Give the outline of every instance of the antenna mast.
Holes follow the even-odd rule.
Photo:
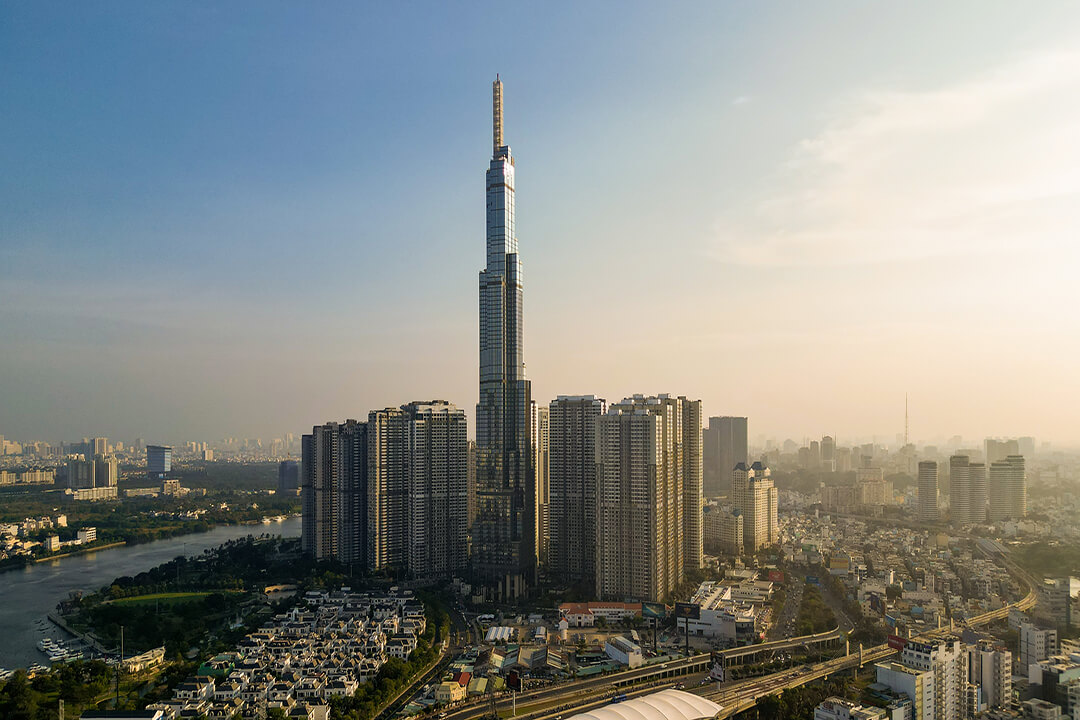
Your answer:
[[[499,157],[499,153],[500,149],[503,145],[503,113],[502,84],[498,74],[496,79],[493,83],[493,157]]]

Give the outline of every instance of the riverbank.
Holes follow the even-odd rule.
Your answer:
[[[4,637],[4,643],[0,644],[0,667],[12,668],[27,667],[45,660],[37,646],[44,634],[46,625],[54,632],[60,630],[46,618],[46,613],[55,613],[58,603],[70,600],[72,592],[87,594],[98,591],[120,577],[134,577],[179,556],[196,557],[227,542],[252,535],[267,534],[289,538],[300,537],[301,521],[295,517],[282,522],[258,526],[246,525],[220,526],[206,532],[116,547],[100,552],[90,552],[65,558],[62,562],[31,563],[12,573],[5,573],[0,579],[0,636]]]
[[[21,570],[34,565],[64,558],[73,557],[119,547],[132,546],[171,539],[187,537],[193,535],[204,535],[217,529],[222,528],[244,527],[251,528],[262,527],[275,528],[286,522],[300,520],[300,514],[291,514],[268,517],[256,520],[239,520],[235,522],[219,522],[209,525],[204,529],[197,529],[177,534],[164,534],[144,542],[120,541],[78,549],[60,554],[43,557],[36,557],[26,556],[24,562],[0,565],[0,574],[10,571]]]
[[[92,546],[61,554],[39,558],[35,558],[32,562],[37,563],[49,562],[67,557],[75,556],[127,545],[126,541],[120,541],[96,546]]]

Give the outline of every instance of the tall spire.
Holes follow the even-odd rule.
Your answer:
[[[500,149],[503,145],[503,115],[502,84],[498,74],[493,84],[493,157],[499,157],[500,153]]]

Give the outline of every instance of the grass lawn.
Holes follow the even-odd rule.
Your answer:
[[[170,604],[188,602],[203,599],[210,595],[217,593],[224,594],[233,594],[243,592],[239,590],[215,590],[213,591],[160,593],[136,596],[110,601],[110,604],[121,605],[140,605],[158,603]]]

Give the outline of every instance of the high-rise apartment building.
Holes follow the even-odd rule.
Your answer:
[[[97,455],[94,459],[94,487],[116,487],[118,482],[119,461],[115,457],[107,455]]]
[[[582,585],[587,593],[594,587],[596,576],[595,558],[596,548],[596,481],[597,455],[596,436],[598,421],[605,411],[605,400],[590,396],[560,396],[551,402],[548,409],[550,422],[548,467],[550,477],[548,570],[551,577],[559,582]]]
[[[700,554],[701,532],[700,461],[693,461],[695,453],[700,458],[700,402],[663,395],[651,397],[636,395],[615,404],[598,421],[597,444],[597,510],[596,591],[602,599],[666,600],[683,578],[685,570],[697,561],[686,552],[696,542]],[[693,510],[694,518],[687,518],[687,483],[698,488]]]
[[[535,582],[537,560],[534,462],[531,450],[531,383],[526,379],[523,346],[523,275],[515,229],[514,162],[509,146],[503,144],[503,117],[502,84],[497,78],[493,85],[493,154],[486,177],[486,266],[479,276],[480,294],[480,388],[477,409],[477,514],[472,533],[473,548],[472,569],[479,588],[491,599],[512,599],[524,596]]]
[[[703,491],[706,496],[711,497],[726,495],[731,496],[731,475],[736,463],[748,463],[748,434],[746,417],[720,416],[709,418],[708,426],[703,432]]]
[[[408,420],[402,408],[387,408],[370,412],[368,416],[367,490],[368,558],[369,567],[374,571],[387,570],[403,573],[407,566],[409,542],[408,512],[409,508],[409,453]]]
[[[918,465],[917,494],[917,516],[919,521],[931,523],[937,522],[939,518],[938,513],[938,469],[936,461],[920,461]]]
[[[466,418],[463,411],[444,401],[430,401],[369,412],[367,422],[326,423],[302,438],[302,550],[318,558],[333,558],[363,569],[390,572],[416,581],[448,578],[466,568],[468,513]]]
[[[968,655],[957,638],[926,642],[907,641],[901,653],[899,662],[888,662],[876,664],[877,682],[887,686],[895,692],[905,694],[912,702],[911,720],[959,720],[965,715],[964,710],[965,691],[968,686]]]
[[[982,704],[987,708],[1003,707],[1012,701],[1012,654],[1006,647],[985,641],[967,647],[967,681],[981,687],[982,695]]]
[[[771,478],[770,470],[760,462],[755,462],[749,466],[745,463],[738,463],[732,471],[733,507],[742,517],[744,545],[746,551],[753,553],[762,548],[776,544],[779,539],[778,508],[778,494]]]
[[[989,521],[994,522],[1010,519],[1020,519],[1026,515],[1027,493],[1027,485],[1024,456],[1013,454],[1003,460],[990,463],[988,483]]]
[[[534,400],[532,404],[533,410],[532,423],[533,439],[532,443],[535,462],[536,512],[536,544],[539,563],[546,566],[548,562],[550,529],[550,478],[549,474],[550,422],[549,408],[538,407]]]
[[[301,497],[302,515],[301,542],[302,551],[318,560],[338,558],[338,503],[337,490],[339,470],[339,424],[331,422],[321,426],[314,426],[311,434],[302,436],[302,465]]]
[[[464,411],[447,402],[434,401],[423,403],[412,403],[403,407],[408,423],[408,537],[407,574],[411,579],[425,580],[451,577],[465,569],[467,562],[467,426]]]
[[[338,472],[334,487],[337,518],[337,559],[355,569],[367,569],[369,540],[367,529],[368,453],[368,428],[367,423],[351,419],[338,426]]]
[[[952,524],[957,526],[983,523],[986,519],[986,469],[984,463],[972,463],[967,455],[955,455],[950,458],[950,513]]]
[[[866,510],[871,509],[875,510],[883,506],[892,504],[892,490],[890,482],[885,481],[882,468],[873,466],[873,459],[868,456],[861,456],[860,467],[856,468],[855,502]]]
[[[1059,640],[1057,630],[1050,628],[1041,628],[1034,624],[1025,622],[1019,628],[1019,661],[1020,667],[1025,674],[1031,665],[1047,659],[1058,652],[1058,644]]]
[[[80,489],[87,489],[95,487],[95,463],[91,460],[85,460],[80,457],[76,457],[68,459],[66,464],[68,487],[73,490]]]

